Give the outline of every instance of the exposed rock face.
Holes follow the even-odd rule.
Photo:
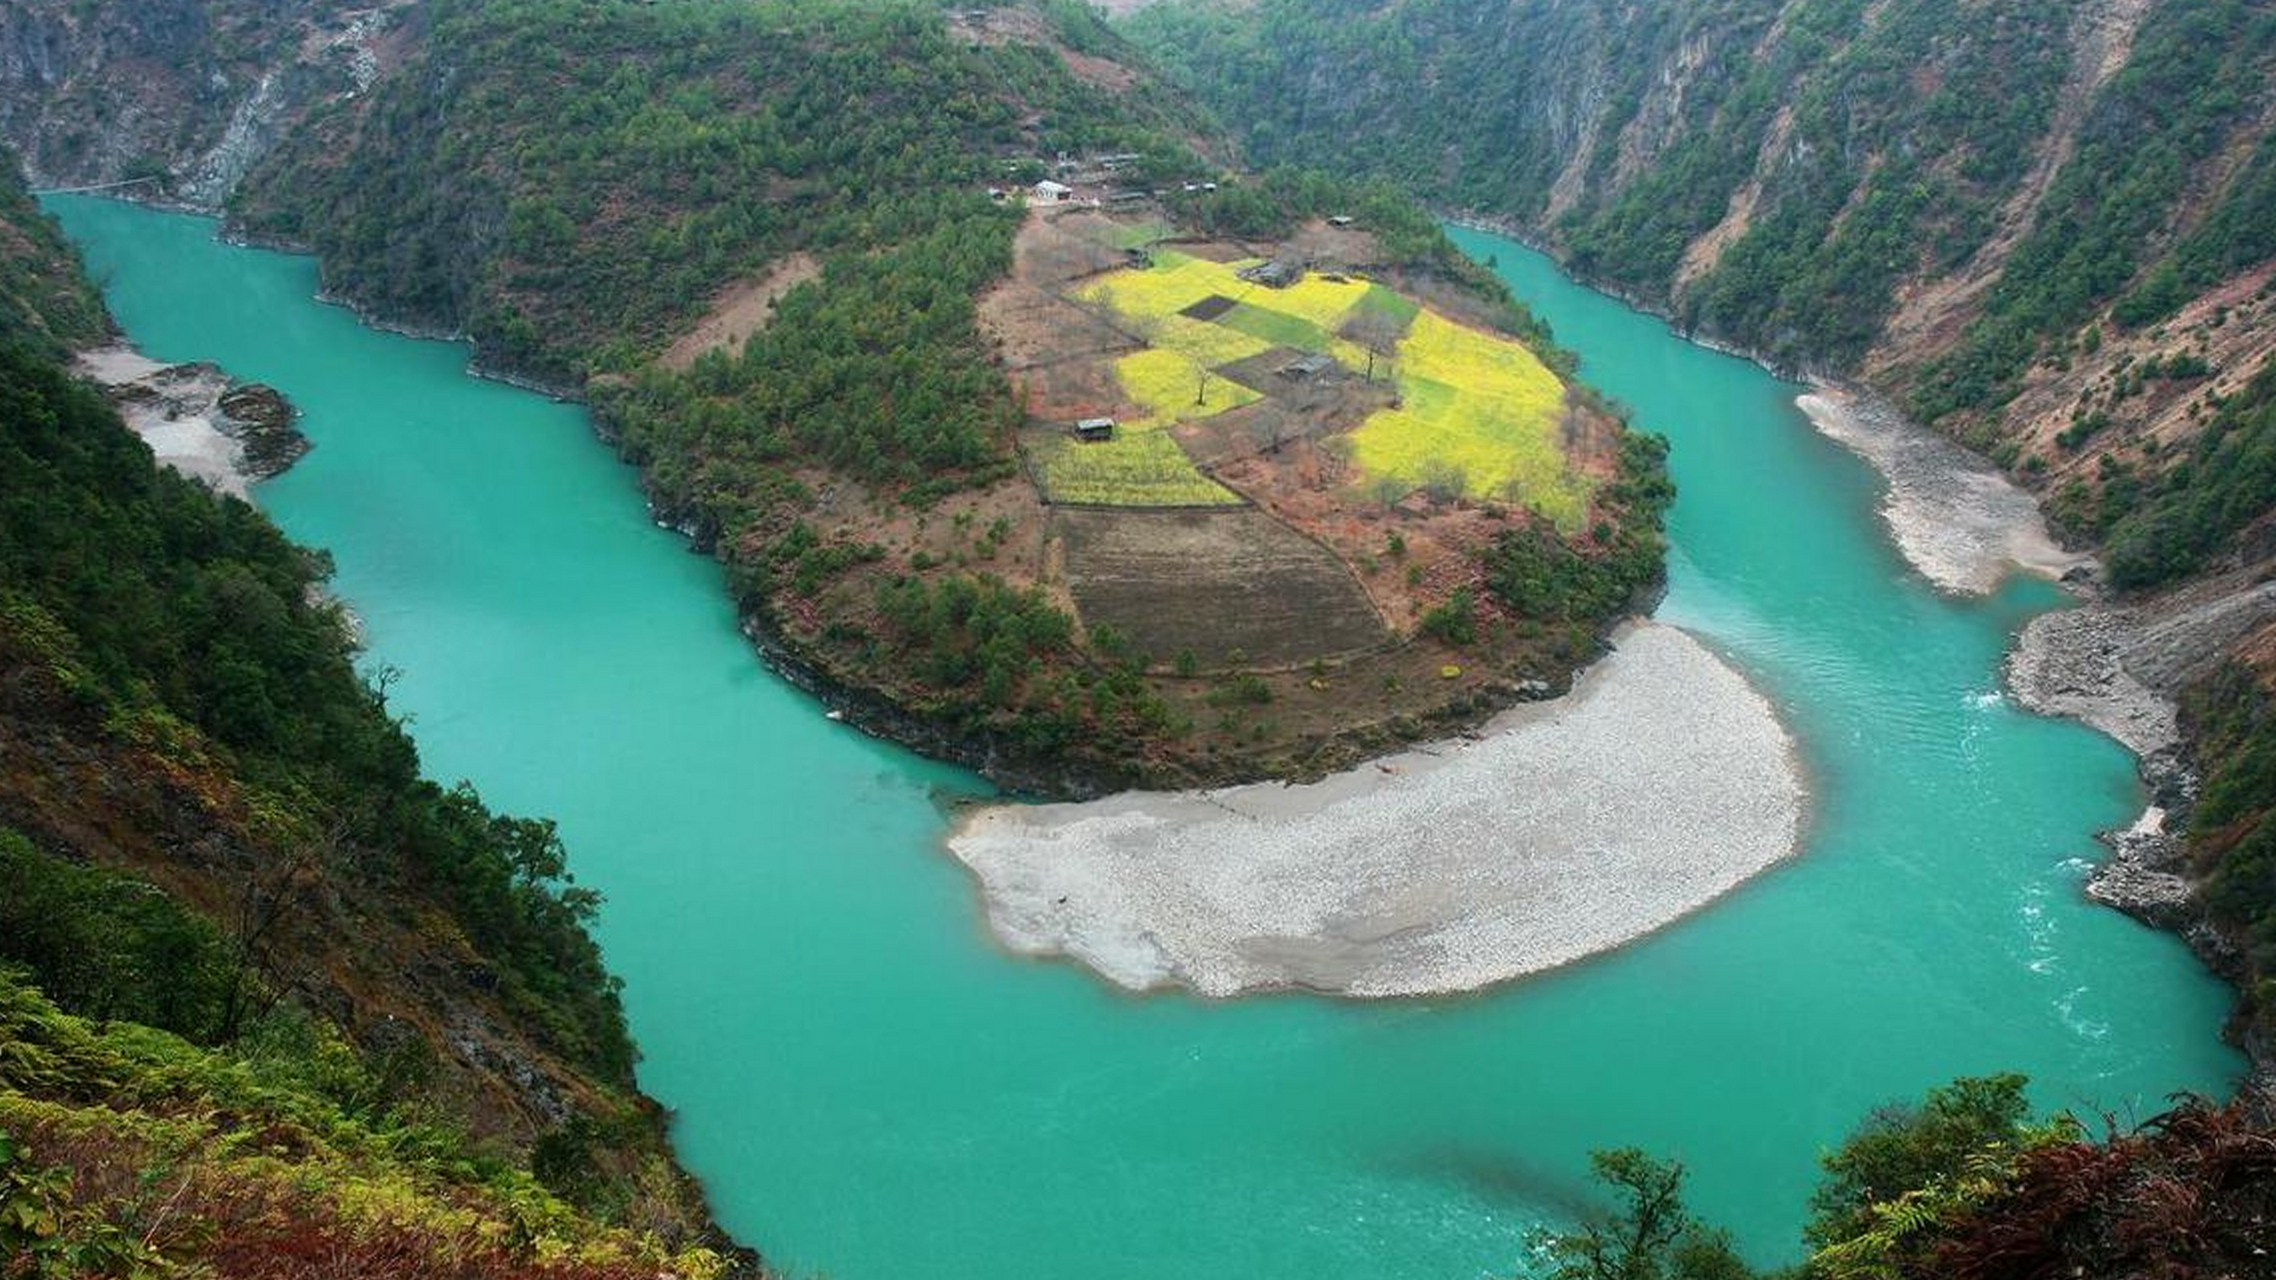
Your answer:
[[[313,446],[294,424],[298,413],[279,391],[264,384],[250,383],[233,386],[217,400],[220,430],[236,439],[241,449],[243,469],[254,479],[267,479],[282,474]]]
[[[2276,618],[2276,587],[2263,564],[2242,567],[2136,602],[2095,601],[2077,609],[2043,615],[2026,626],[2008,663],[2008,676],[2022,703],[2043,713],[2076,717],[2111,735],[2148,762],[2172,754],[2182,740],[2173,701],[2184,686],[2208,673],[2232,647]]]
[[[136,181],[129,195],[216,210],[240,181],[311,109],[360,94],[389,63],[405,0],[138,0],[131,4],[78,5],[65,0],[20,0],[0,7],[0,139],[16,149],[38,187],[81,187]]]
[[[2152,805],[2134,826],[2106,837],[2113,856],[2091,876],[2085,890],[2094,900],[2128,913],[2157,927],[2184,933],[2199,921],[2200,911],[2193,884],[2181,871],[2183,850],[2181,842],[2168,831],[2165,809]]]

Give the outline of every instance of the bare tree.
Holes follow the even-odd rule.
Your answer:
[[[346,824],[337,822],[320,838],[302,845],[274,866],[249,870],[237,903],[231,930],[236,953],[217,1038],[230,1041],[271,1012],[282,998],[286,984],[270,946],[273,933],[292,911],[310,901],[322,879],[322,869],[347,839]]]

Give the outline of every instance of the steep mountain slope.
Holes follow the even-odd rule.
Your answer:
[[[291,127],[319,104],[355,97],[398,59],[410,33],[404,27],[416,8],[405,0],[162,0],[131,4],[80,4],[59,0],[7,0],[0,4],[0,134],[42,186],[77,186],[132,182],[139,197],[214,207]]]
[[[110,322],[98,292],[78,268],[76,255],[54,224],[41,214],[12,165],[0,165],[0,332],[50,358],[97,344],[109,334]]]
[[[2276,253],[2276,94],[2276,8],[2249,0],[1974,0],[1960,7],[1923,0],[1555,0],[1540,4],[1266,2],[1253,6],[1157,5],[1128,27],[1232,122],[1259,160],[1324,162],[1400,178],[1439,204],[1508,220],[1561,253],[1581,274],[1637,295],[1706,335],[1746,347],[1783,366],[1865,374],[2031,478],[2078,473],[2091,485],[2102,451],[2048,450],[2041,431],[2070,425],[2074,403],[2017,399],[2045,382],[2084,387],[2085,370],[2038,372],[2098,340],[2101,364],[2199,344],[2198,324],[2172,324],[2193,307],[2233,310],[2265,283],[2254,270]],[[2238,387],[2268,354],[2276,327],[2256,323],[2221,337],[2219,366],[2177,379],[2193,397]],[[2155,433],[2157,415],[2137,405],[2113,413],[2111,441]]]
[[[407,64],[365,99],[322,113],[263,163],[231,205],[236,218],[252,235],[309,246],[324,260],[327,287],[393,321],[470,332],[489,366],[576,386],[586,372],[629,369],[694,319],[721,286],[795,250],[823,255],[893,245],[929,228],[985,221],[987,184],[1005,181],[1006,159],[1092,151],[1147,151],[1161,167],[1192,166],[1196,123],[1158,83],[1124,74],[1108,57],[1120,43],[1079,6],[1063,5],[957,31],[930,6],[794,3],[759,6],[576,4],[552,0],[439,0],[422,8]]]
[[[10,174],[0,176],[8,280],[23,283],[41,323],[0,335],[0,1043],[0,1272],[165,1274],[203,1263],[233,1275],[376,1274],[464,1261],[462,1274],[707,1275],[724,1267],[698,1190],[670,1161],[659,1108],[638,1093],[616,988],[584,928],[597,899],[572,883],[549,824],[491,814],[472,792],[422,781],[411,741],[355,669],[342,613],[322,595],[323,556],[292,546],[254,510],[160,468],[100,395],[57,365],[54,345],[108,329],[71,256]]]

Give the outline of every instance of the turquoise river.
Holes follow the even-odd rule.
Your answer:
[[[2141,799],[2128,756],[2092,731],[2023,714],[2002,698],[1996,667],[2017,625],[2060,597],[2035,581],[1978,602],[1939,597],[1897,557],[1875,513],[1879,483],[1865,465],[1812,432],[1783,384],[1563,278],[1547,260],[1503,239],[1459,231],[1586,358],[1585,375],[1674,441],[1673,583],[1661,615],[1710,639],[1774,696],[1804,746],[1817,798],[1804,855],[1694,918],[1619,953],[1478,997],[1360,1005],[1294,996],[1225,1002],[1116,993],[1070,965],[1015,959],[992,947],[967,875],[940,850],[945,804],[982,784],[846,729],[762,667],[737,633],[715,567],[647,519],[635,484],[574,406],[465,376],[465,347],[383,334],[316,300],[312,261],[218,243],[212,222],[78,196],[51,202],[82,246],[130,338],[159,360],[209,359],[280,388],[302,409],[315,452],[258,496],[292,536],[336,555],[338,591],[359,611],[434,777],[473,779],[494,805],[558,818],[580,879],[608,895],[599,930],[645,1053],[643,1084],[677,1111],[677,1142],[730,1228],[791,1276],[1118,1280],[1141,1277],[1469,1278],[1519,1271],[1528,1228],[1586,1206],[1589,1149],[1634,1143],[1689,1163],[1696,1205],[1764,1261],[1792,1259],[1816,1156],[1874,1106],[1964,1073],[2027,1070],[2040,1103],[2138,1114],[2178,1088],[2226,1092],[2241,1064],[2216,1036],[2230,998],[2175,941],[2082,900],[2095,830],[2129,820]]]

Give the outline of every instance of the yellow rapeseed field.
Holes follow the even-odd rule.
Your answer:
[[[1195,320],[1182,315],[1173,314],[1156,322],[1148,337],[1154,346],[1175,351],[1205,367],[1216,368],[1254,356],[1270,349],[1271,343],[1220,324]]]
[[[1126,317],[1141,321],[1158,320],[1171,315],[1209,296],[1247,287],[1219,264],[1166,251],[1156,252],[1153,267],[1129,269],[1111,273],[1078,293],[1082,299],[1104,303]]]
[[[1205,375],[1205,367],[1180,351],[1154,347],[1123,357],[1115,362],[1116,375],[1126,394],[1147,410],[1146,422],[1159,424],[1204,418],[1261,399],[1259,393],[1215,373]]]
[[[1238,279],[1238,271],[1261,264],[1262,259],[1254,259],[1219,267],[1230,284],[1229,289],[1219,289],[1251,305],[1299,317],[1331,333],[1371,287],[1367,282],[1349,278],[1339,282],[1309,272],[1292,286],[1276,289],[1259,287]]]
[[[1467,328],[1428,311],[1419,313],[1397,352],[1402,407],[1373,414],[1352,436],[1354,461],[1368,474],[1414,485],[1455,481],[1468,496],[1520,501],[1569,530],[1585,518],[1588,485],[1570,470],[1557,436],[1564,388],[1556,376],[1519,342]]]
[[[1197,420],[1258,400],[1260,394],[1220,375],[1203,374],[1279,346],[1326,352],[1356,372],[1368,368],[1368,352],[1337,333],[1356,311],[1409,323],[1390,360],[1401,390],[1401,407],[1374,413],[1350,436],[1353,460],[1367,476],[1409,486],[1448,485],[1471,497],[1524,503],[1569,530],[1585,518],[1589,485],[1569,467],[1557,437],[1565,388],[1554,374],[1516,340],[1466,327],[1369,282],[1308,275],[1285,290],[1262,287],[1237,278],[1253,261],[1221,264],[1164,250],[1149,267],[1114,272],[1083,288],[1077,296],[1112,309],[1149,347],[1114,362],[1123,392],[1145,412],[1107,444],[1053,443],[1041,467],[1051,497],[1058,501],[1153,505],[1238,501],[1195,468],[1164,429],[1175,422]],[[1199,321],[1179,313],[1213,294],[1240,304],[1222,321]]]
[[[1038,473],[1047,499],[1054,502],[1143,507],[1168,506],[1241,505],[1237,496],[1200,473],[1164,427],[1142,425],[1120,427],[1112,441],[1085,443],[1062,437],[1048,441],[1040,451]]]

